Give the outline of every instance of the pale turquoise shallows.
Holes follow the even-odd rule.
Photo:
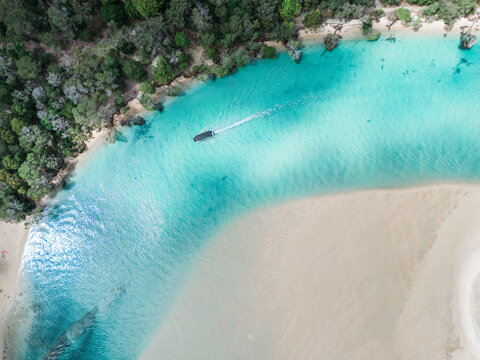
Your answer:
[[[52,348],[51,359],[133,359],[138,356],[162,322],[187,278],[195,256],[218,229],[234,217],[256,208],[295,197],[356,189],[463,180],[478,181],[480,173],[480,46],[464,52],[457,48],[457,40],[439,38],[343,43],[331,53],[320,47],[305,48],[301,64],[297,65],[284,53],[276,60],[258,61],[227,78],[199,85],[168,105],[163,113],[150,115],[145,126],[126,129],[115,144],[106,146],[72,178],[69,188],[57,195],[56,203],[33,228],[24,259],[23,271],[33,303],[29,308],[34,315],[33,325],[16,338],[16,357],[23,359],[42,359]],[[204,130],[217,130],[247,119],[251,120],[221,133],[210,141],[195,144],[191,137]]]

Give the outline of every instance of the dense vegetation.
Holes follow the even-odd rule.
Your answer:
[[[268,39],[286,43],[294,37],[301,20],[309,28],[319,28],[326,18],[361,18],[367,15],[377,19],[381,14],[373,8],[373,0],[106,0],[0,0],[0,218],[7,221],[17,221],[23,219],[53,187],[52,181],[60,170],[65,167],[65,159],[82,151],[90,130],[106,125],[113,114],[124,107],[134,85],[140,83],[140,100],[147,109],[161,109],[153,96],[157,86],[167,85],[180,74],[224,77],[254,57],[275,58],[275,50],[263,43]],[[474,12],[476,4],[470,0],[409,0],[413,4],[425,5],[425,16],[442,18],[449,24],[456,17]],[[192,66],[192,48],[203,47],[210,61]],[[379,37],[372,29],[371,20],[366,20],[363,27],[364,34],[372,40]],[[410,21],[410,14],[400,9],[396,15],[404,21]],[[171,96],[179,93],[175,86],[168,89]],[[384,0],[389,4],[397,4],[397,0]]]

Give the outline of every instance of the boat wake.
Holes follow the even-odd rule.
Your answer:
[[[274,106],[263,111],[260,111],[245,118],[230,125],[220,129],[214,130],[215,135],[219,134],[231,129],[238,127],[254,120],[268,117],[285,109],[290,108],[297,106],[306,100],[307,97],[302,97],[294,101],[290,101],[280,104]]]

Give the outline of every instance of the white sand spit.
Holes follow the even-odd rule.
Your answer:
[[[199,257],[194,272],[142,358],[190,359],[369,359],[480,359],[478,331],[480,280],[480,187],[468,185],[437,185],[397,190],[375,190],[303,199],[269,208],[249,215],[226,227]]]

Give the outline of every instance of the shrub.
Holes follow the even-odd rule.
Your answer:
[[[303,23],[307,28],[314,29],[320,28],[323,22],[323,17],[322,13],[318,10],[313,10],[306,15]]]
[[[176,46],[177,46],[184,49],[188,48],[190,45],[190,39],[187,34],[186,34],[183,32],[177,32],[175,36],[175,42]]]
[[[411,20],[411,14],[409,10],[404,8],[399,8],[394,11],[395,14],[400,21],[406,22],[410,22]]]
[[[266,44],[264,44],[262,49],[263,57],[268,59],[272,59],[276,57],[276,52],[274,47],[269,46]]]
[[[144,81],[146,82],[141,83],[139,88],[141,92],[148,94],[154,94],[156,89],[155,90],[155,86],[149,81]]]

